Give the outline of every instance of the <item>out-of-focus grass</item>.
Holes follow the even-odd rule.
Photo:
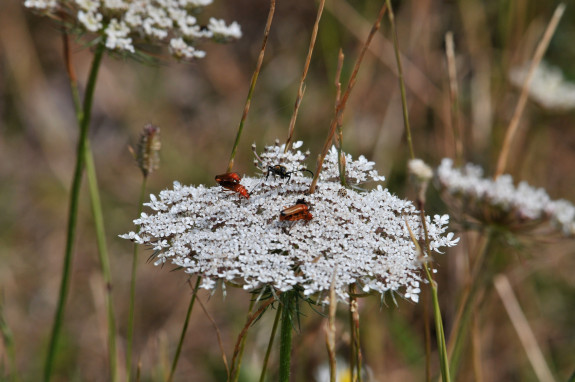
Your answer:
[[[77,131],[63,62],[59,30],[52,22],[27,13],[18,0],[0,1],[0,282],[4,318],[13,335],[17,372],[23,381],[39,378],[56,299],[64,242],[68,195]],[[192,64],[178,64],[167,59],[150,66],[106,56],[96,91],[91,138],[101,188],[112,263],[114,297],[121,348],[127,324],[131,245],[115,235],[132,230],[141,176],[128,151],[143,125],[150,122],[162,127],[162,168],[150,177],[148,190],[155,193],[173,182],[213,184],[213,175],[225,169],[260,44],[268,3],[262,0],[215,3],[216,14],[239,21],[245,36],[236,44],[207,47],[207,58]],[[407,69],[409,106],[416,154],[434,165],[454,152],[449,121],[449,91],[443,39],[446,31],[454,33],[466,158],[492,169],[519,92],[508,83],[507,70],[528,60],[556,4],[552,2],[483,2],[476,0],[453,2],[427,0],[396,2],[396,19],[403,54],[424,76],[431,99],[418,90],[415,74]],[[279,2],[263,67],[235,162],[239,173],[253,173],[251,143],[270,144],[276,138],[284,141],[315,15],[314,2]],[[575,259],[573,241],[524,249],[507,272],[545,356],[558,380],[565,380],[575,369],[571,355],[575,353],[575,335],[572,324]],[[363,154],[378,162],[378,170],[388,177],[387,188],[411,198],[404,171],[406,155],[397,79],[383,58],[393,55],[381,43],[367,56],[345,114],[344,149],[355,155]],[[81,201],[80,223],[71,294],[57,370],[61,380],[106,380],[105,310],[87,191]],[[134,357],[141,360],[143,380],[160,380],[174,350],[190,296],[185,274],[143,264],[148,254],[142,253],[138,279]],[[510,168],[512,175],[546,189],[552,197],[574,200],[575,111],[552,113],[529,101],[521,122],[523,134],[518,138]],[[421,306],[403,302],[380,313],[377,299],[360,300],[365,362],[380,380],[420,380],[424,374],[424,349],[411,348],[424,343]],[[346,55],[343,76],[348,77],[360,44],[349,27],[352,13],[343,21],[335,8],[345,0],[337,0],[326,6],[295,132],[315,155],[323,143],[332,114],[337,50],[342,47]],[[489,381],[532,380],[536,379],[500,301],[489,297],[481,308],[484,378]],[[193,313],[176,380],[222,380],[223,369],[213,327],[198,309]],[[245,319],[249,296],[241,290],[229,289],[227,296],[200,294],[220,328],[229,357]],[[294,336],[296,376],[310,380],[316,367],[327,361],[320,317],[311,311],[303,318],[302,335]],[[546,60],[562,68],[566,77],[575,82],[575,9],[570,3],[546,55]],[[440,295],[448,334],[459,289],[457,260],[463,247],[438,258]],[[243,366],[247,375],[260,364],[271,327],[269,316],[250,331]],[[350,3],[368,28],[380,4],[372,0]],[[82,87],[90,59],[87,48],[75,44],[73,57]],[[338,322],[339,354],[346,357],[348,331],[343,316]],[[433,190],[429,190],[429,211],[445,211]],[[460,380],[471,377],[469,364],[463,364]],[[1,344],[0,362],[9,365],[6,351]],[[277,375],[277,364],[271,361],[270,381]],[[389,25],[383,25],[381,36],[389,38]]]

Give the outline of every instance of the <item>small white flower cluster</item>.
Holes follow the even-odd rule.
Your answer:
[[[433,169],[429,166],[421,159],[413,159],[408,162],[408,171],[421,182],[427,182],[433,178]]]
[[[460,169],[453,168],[453,161],[448,158],[444,158],[437,170],[438,179],[441,187],[451,195],[460,198],[466,210],[481,220],[498,222],[521,226],[528,226],[538,222],[544,222],[549,220],[566,236],[575,235],[575,207],[569,202],[565,200],[552,200],[544,189],[531,187],[528,183],[521,181],[516,188],[510,175],[501,175],[495,180],[483,178],[483,170],[479,166],[468,164]]]
[[[140,231],[120,236],[151,247],[158,252],[156,264],[171,263],[181,267],[188,273],[202,276],[202,288],[214,289],[219,281],[237,284],[250,291],[268,285],[283,292],[299,287],[306,296],[317,295],[320,300],[328,295],[333,279],[336,292],[340,299],[347,302],[349,285],[355,284],[366,293],[395,291],[417,303],[419,296],[421,258],[411,238],[408,227],[420,238],[421,226],[420,215],[411,202],[397,198],[381,187],[362,193],[343,188],[339,183],[337,172],[337,151],[332,149],[326,159],[323,172],[315,193],[306,194],[312,179],[306,172],[301,171],[306,154],[296,150],[302,142],[296,142],[293,149],[284,154],[284,146],[267,146],[256,162],[263,173],[257,177],[244,177],[240,183],[250,191],[250,198],[246,199],[219,186],[184,186],[176,181],[172,189],[162,191],[147,204],[155,213],[144,214],[133,222],[140,227]],[[459,242],[452,233],[446,233],[449,216],[437,216],[426,219],[431,249],[436,252]],[[382,179],[373,168],[374,163],[361,158],[355,161],[347,154],[346,159],[349,178],[359,182],[372,181]],[[280,211],[301,202],[303,198],[313,216],[311,220],[279,221]],[[265,180],[268,166],[284,165],[288,172],[294,171],[290,180],[271,175]]]
[[[575,84],[565,81],[563,74],[559,68],[550,65],[542,61],[535,70],[529,89],[529,94],[534,101],[538,103],[543,107],[550,110],[567,110],[575,107]],[[509,76],[512,84],[517,87],[521,88],[529,70],[530,61],[523,66],[511,69]]]
[[[204,57],[206,53],[193,47],[197,40],[210,39],[220,42],[226,42],[241,38],[242,33],[239,24],[235,21],[227,26],[224,20],[211,18],[206,26],[200,26],[193,14],[197,13],[204,7],[211,4],[212,0],[24,0],[24,5],[29,8],[58,16],[65,14],[74,16],[81,28],[89,32],[100,34],[104,40],[106,48],[114,51],[135,53],[134,41],[166,44],[173,56],[179,59],[189,60]]]
[[[351,184],[359,185],[368,181],[384,181],[386,177],[378,175],[378,171],[374,170],[375,162],[369,161],[362,155],[356,160],[354,162],[350,154],[344,154],[345,160],[346,181]],[[339,173],[337,149],[333,146],[325,159],[324,166],[320,175],[320,180],[327,181],[339,182]]]

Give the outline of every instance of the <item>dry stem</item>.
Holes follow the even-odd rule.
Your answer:
[[[318,11],[313,29],[307,56],[305,61],[304,68],[297,95],[292,116],[290,122],[288,136],[285,146],[284,153],[287,153],[291,144],[292,139],[296,121],[299,109],[304,93],[305,89],[304,82],[306,78],[315,44],[316,41],[319,23],[322,15],[325,3],[325,0],[321,0],[319,6]]]
[[[230,376],[230,370],[225,353],[222,340],[221,335],[216,323],[206,309],[200,298],[197,298],[197,300],[200,305],[206,316],[212,324],[216,332],[218,343],[222,356],[223,361],[226,369],[227,375]]]
[[[337,370],[336,365],[335,340],[336,328],[335,324],[335,320],[337,304],[337,299],[335,291],[335,283],[336,273],[337,269],[334,269],[331,286],[330,287],[329,310],[329,316],[324,329],[326,334],[326,345],[328,353],[329,358],[330,376],[330,381],[335,382]]]
[[[457,82],[457,72],[455,59],[453,35],[451,31],[446,33],[445,37],[446,49],[446,55],[448,67],[450,90],[450,104],[452,127],[455,143],[456,164],[461,165],[463,160],[463,152],[462,135],[460,119],[459,104],[459,94]]]
[[[520,96],[505,136],[503,146],[498,159],[495,177],[497,177],[504,173],[509,155],[511,143],[512,143],[519,126],[519,121],[526,104],[530,84],[536,69],[544,55],[551,39],[562,16],[566,6],[561,2],[557,7],[546,29],[542,38],[537,47],[530,65],[528,73],[523,83]]]
[[[539,381],[547,382],[551,382],[555,381],[544,358],[541,350],[525,316],[522,311],[508,279],[505,275],[499,275],[494,278],[494,285],[516,331],[521,342],[527,354],[529,360],[536,374]]]
[[[241,120],[239,125],[238,130],[228,165],[227,172],[231,172],[234,164],[234,159],[245,121],[247,117],[250,107],[253,93],[262,64],[265,51],[273,17],[275,10],[275,0],[270,0],[270,7],[266,24],[262,45],[255,70],[252,77],[249,90]]]
[[[387,8],[385,3],[381,8],[378,16],[362,49],[356,62],[345,92],[336,109],[334,118],[332,119],[328,136],[325,142],[317,164],[317,169],[311,185],[309,191],[310,194],[314,192],[316,187],[317,183],[323,164],[326,155],[332,142],[338,122],[343,114],[349,96],[355,84],[358,71],[364,56],[376,32],[379,30],[382,18]]]

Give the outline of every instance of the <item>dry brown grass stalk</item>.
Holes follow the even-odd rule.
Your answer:
[[[335,132],[338,125],[338,122],[343,114],[347,101],[356,82],[356,77],[366,52],[376,33],[380,29],[381,21],[387,9],[385,3],[380,10],[377,19],[373,25],[368,37],[364,44],[356,62],[352,73],[345,91],[335,111],[335,114],[331,122],[329,133],[323,147],[322,151],[318,160],[316,172],[309,190],[309,193],[313,193],[315,190],[323,164],[323,162],[332,143]]]
[[[453,33],[451,31],[446,33],[445,37],[446,49],[446,54],[449,78],[451,120],[453,133],[455,144],[455,149],[456,163],[461,166],[463,159],[463,148],[462,129],[460,121],[459,100],[459,93],[457,81],[457,72],[454,47]]]
[[[495,288],[509,316],[510,320],[514,327],[531,364],[539,381],[546,382],[554,382],[555,380],[546,362],[540,347],[530,326],[518,302],[508,278],[504,275],[497,275],[494,279]]]
[[[243,129],[244,124],[250,109],[251,101],[255,87],[262,65],[268,38],[275,11],[275,0],[270,0],[270,7],[266,23],[262,45],[258,58],[255,71],[254,72],[251,79],[250,86],[244,109],[232,151],[228,165],[227,172],[231,172],[234,164],[234,160],[236,152]]]
[[[515,109],[511,120],[506,132],[503,145],[498,159],[495,177],[502,175],[506,169],[508,159],[510,152],[511,146],[518,129],[521,116],[526,104],[528,96],[530,84],[536,69],[541,61],[546,51],[552,37],[565,10],[565,6],[562,2],[557,7],[537,47],[531,62],[528,73],[524,80],[522,87],[520,96]]]
[[[311,37],[308,51],[302,75],[299,86],[298,92],[289,126],[289,130],[284,152],[287,153],[291,144],[296,121],[302,99],[304,94],[305,86],[305,79],[306,79],[317,36],[320,21],[322,16],[325,3],[325,0],[321,0],[319,6]]]

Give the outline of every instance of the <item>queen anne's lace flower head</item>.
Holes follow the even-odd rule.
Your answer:
[[[237,284],[248,290],[271,286],[283,292],[297,287],[306,296],[328,294],[333,280],[335,291],[342,300],[348,299],[348,285],[355,284],[365,292],[397,291],[413,301],[419,301],[421,256],[411,238],[408,227],[419,237],[421,230],[420,215],[411,202],[397,198],[379,185],[373,190],[360,193],[340,186],[337,165],[337,152],[334,148],[327,155],[315,194],[306,194],[312,179],[302,170],[307,155],[298,150],[302,142],[295,142],[293,150],[284,153],[284,146],[268,146],[257,158],[258,167],[262,172],[258,177],[244,177],[240,182],[252,193],[248,200],[218,186],[184,186],[176,181],[172,189],[162,191],[147,204],[154,212],[150,214],[143,213],[134,223],[141,226],[139,233],[131,232],[121,237],[152,246],[157,252],[157,264],[169,262],[185,269],[189,273],[203,276],[203,288],[212,289],[221,281]],[[426,217],[431,249],[438,252],[459,242],[454,235],[446,232],[449,216],[436,216],[432,218]],[[347,183],[353,185],[382,180],[371,162],[362,157],[356,160],[346,155]],[[313,217],[310,221],[279,221],[279,215],[282,210],[295,204],[304,198]],[[270,175],[265,179],[268,166],[284,165],[289,173],[293,171],[290,181]]]
[[[199,25],[195,15],[212,2],[212,0],[25,0],[23,5],[37,11],[59,17],[63,15],[73,15],[73,23],[88,32],[99,34],[104,41],[106,48],[113,51],[135,53],[136,49],[134,44],[139,41],[147,43],[164,44],[168,46],[171,52],[176,58],[188,60],[205,57],[205,53],[194,46],[199,39],[210,39],[220,42],[228,42],[240,38],[242,34],[239,24],[235,21],[228,25],[222,20],[211,18],[206,26]]]
[[[511,175],[502,175],[495,179],[483,178],[483,170],[479,166],[468,164],[464,167],[459,169],[454,168],[452,159],[444,158],[437,170],[438,179],[441,187],[446,193],[446,200],[451,203],[457,201],[464,212],[483,222],[500,224],[516,230],[540,228],[544,223],[549,221],[566,236],[575,235],[575,207],[569,202],[565,200],[552,200],[544,189],[532,187],[523,181],[515,187]]]

